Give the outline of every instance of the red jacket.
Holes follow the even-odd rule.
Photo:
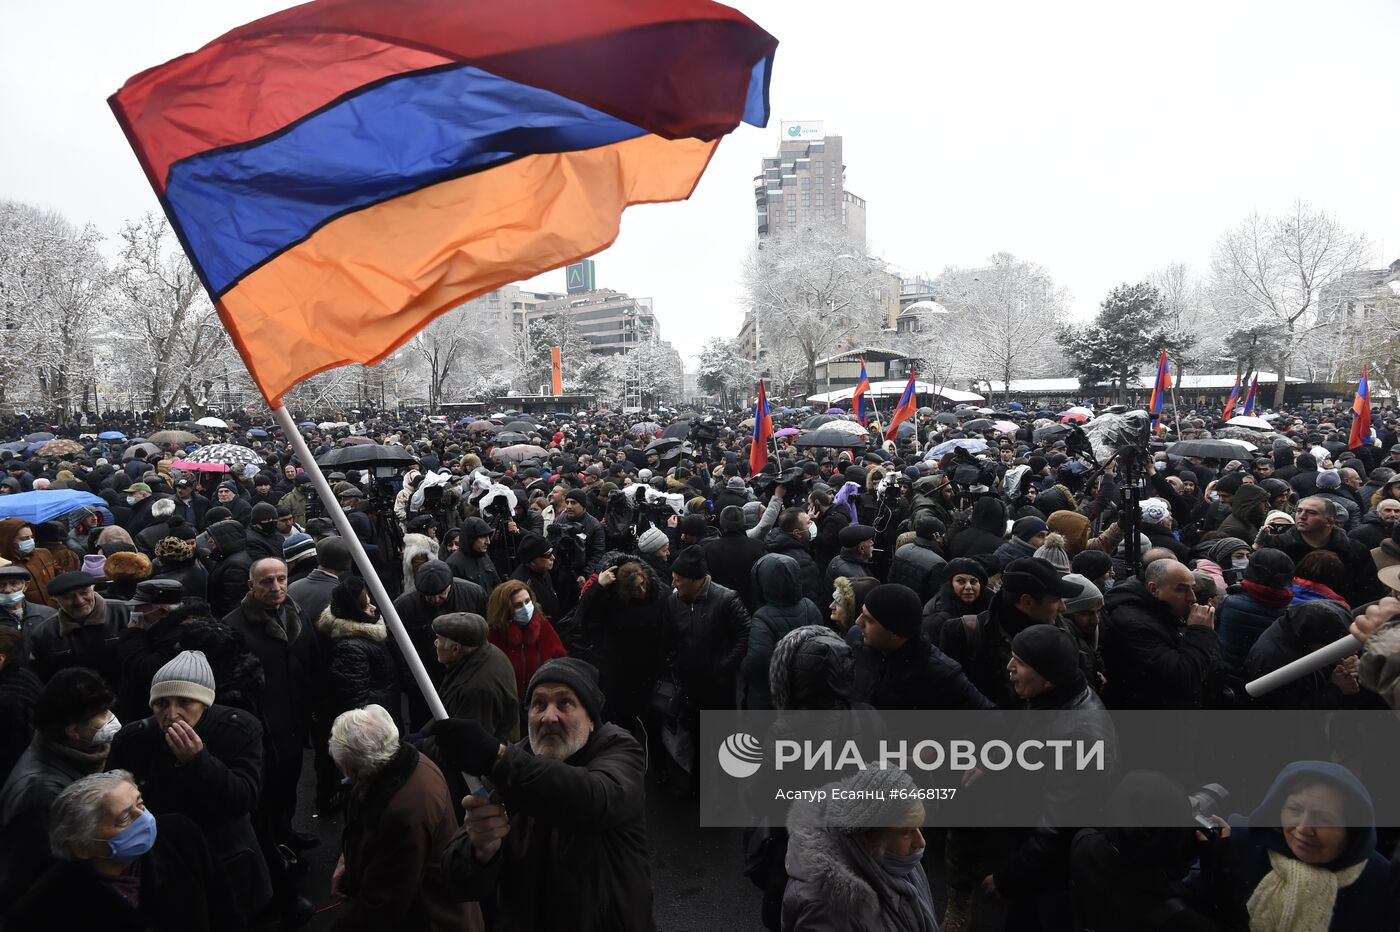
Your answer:
[[[551,623],[543,614],[537,611],[529,624],[523,627],[511,622],[503,629],[491,628],[488,633],[488,641],[500,649],[510,661],[515,671],[517,690],[522,705],[528,705],[527,687],[530,679],[538,668],[548,660],[567,656],[567,652]]]

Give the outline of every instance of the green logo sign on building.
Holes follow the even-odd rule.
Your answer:
[[[592,260],[585,259],[566,267],[566,289],[568,294],[577,294],[596,290],[595,265]]]

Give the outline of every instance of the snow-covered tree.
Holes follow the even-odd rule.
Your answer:
[[[118,345],[120,364],[145,375],[145,399],[157,424],[182,402],[197,413],[203,410],[207,399],[234,349],[217,313],[164,218],[149,213],[138,220],[126,223],[121,232],[121,251],[115,274],[116,325],[107,336]]]
[[[1328,286],[1366,266],[1371,247],[1364,235],[1350,232],[1332,215],[1300,200],[1276,218],[1255,211],[1219,239],[1213,259],[1212,299],[1217,310],[1248,327],[1270,325],[1282,331],[1275,357],[1278,378],[1273,405],[1282,406],[1287,371],[1303,335],[1316,321],[1322,294]]]
[[[1125,403],[1127,391],[1140,369],[1156,360],[1164,347],[1175,361],[1196,342],[1193,336],[1171,329],[1174,320],[1167,311],[1163,294],[1151,284],[1144,282],[1133,285],[1123,284],[1115,288],[1102,303],[1096,318],[1087,325],[1061,327],[1058,339],[1082,385],[1088,387],[1107,380],[1116,390],[1118,403]]]
[[[816,391],[816,360],[847,346],[855,345],[879,333],[882,322],[881,288],[889,284],[883,261],[864,252],[864,245],[838,225],[808,228],[762,241],[744,264],[743,282],[749,307],[761,329],[763,346],[770,356],[792,345],[804,360],[806,389],[809,394]]]
[[[464,396],[475,396],[483,386],[496,385],[503,381],[508,385],[516,367],[508,321],[502,321],[497,310],[480,298],[453,309],[435,319],[406,344],[410,357],[423,370],[428,406],[434,410],[445,400],[450,386],[459,388]]]
[[[941,302],[951,311],[946,339],[952,356],[957,360],[952,368],[980,383],[999,381],[1008,389],[1011,379],[1037,375],[1055,364],[1058,350],[1056,340],[1068,298],[1066,289],[1056,285],[1045,268],[1005,252],[990,257],[988,266],[976,270],[946,269],[933,284]]]
[[[723,405],[736,404],[752,390],[752,385],[756,380],[756,368],[754,362],[745,356],[736,341],[713,337],[702,347],[698,379],[699,387],[708,394],[716,396]]]
[[[102,238],[94,226],[77,227],[61,215],[12,200],[0,202],[0,360],[0,402],[23,375],[34,375],[41,399],[64,417],[88,403],[95,383],[92,334],[107,313],[110,294],[110,272],[99,248]]]

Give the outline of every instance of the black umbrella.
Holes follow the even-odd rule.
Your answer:
[[[935,422],[947,425],[956,425],[958,421],[957,417],[951,412],[938,412],[934,417]]]
[[[837,415],[827,414],[819,414],[806,418],[802,423],[802,428],[809,430],[817,428],[836,420],[843,419]]]
[[[863,448],[869,443],[867,438],[856,434],[837,430],[819,429],[805,433],[797,439],[795,445],[801,447]]]
[[[1048,439],[1052,440],[1062,438],[1070,432],[1070,428],[1066,425],[1060,424],[1054,424],[1035,430],[1033,434],[1034,441],[1038,443]]]
[[[679,438],[683,439],[689,436],[690,428],[690,421],[677,421],[666,428],[662,433],[662,438]]]
[[[978,418],[966,422],[962,426],[965,431],[981,433],[980,432],[993,429],[994,426],[992,420],[985,418]]]
[[[505,446],[524,443],[528,442],[528,435],[517,431],[504,431],[496,435],[495,441],[498,445]]]
[[[651,441],[645,448],[644,453],[661,453],[671,448],[682,444],[683,440],[679,437],[671,436],[664,436]]]
[[[1243,458],[1249,452],[1240,445],[1217,439],[1195,439],[1176,442],[1167,448],[1167,453],[1180,456],[1227,460]]]
[[[317,464],[326,467],[366,467],[376,465],[412,465],[416,463],[415,458],[401,447],[387,446],[376,444],[359,444],[332,449],[316,459]]]
[[[1335,455],[1348,449],[1348,444],[1335,441],[1325,441],[1319,444],[1319,445],[1335,456]]]
[[[501,428],[506,431],[530,433],[537,430],[537,425],[528,421],[520,419],[510,421]]]

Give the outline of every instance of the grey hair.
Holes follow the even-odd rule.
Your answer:
[[[61,860],[69,861],[77,860],[73,849],[87,846],[94,842],[105,799],[123,783],[135,785],[133,774],[125,770],[114,770],[86,776],[75,781],[62,790],[53,802],[50,812],[49,842],[52,853]]]
[[[175,503],[173,499],[163,498],[158,500],[152,505],[151,512],[152,516],[159,518],[167,518],[174,514],[175,508]]]
[[[1300,505],[1305,501],[1313,501],[1318,503],[1324,512],[1334,523],[1345,518],[1340,512],[1342,511],[1342,506],[1327,498],[1317,495],[1313,496],[1309,496],[1299,501],[1298,505]]]
[[[347,711],[339,715],[331,725],[329,751],[335,764],[352,778],[357,780],[371,777],[382,769],[396,754],[400,744],[398,727],[387,711],[376,703],[361,708]]]

